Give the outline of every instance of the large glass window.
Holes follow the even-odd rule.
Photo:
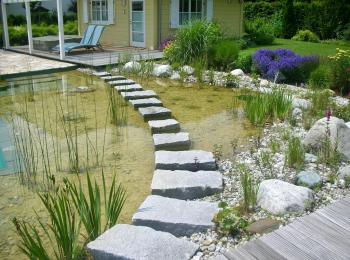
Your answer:
[[[108,16],[108,0],[91,0],[91,1],[92,21],[95,22],[99,23],[100,22],[107,22],[109,21]]]
[[[198,19],[202,19],[202,12],[203,0],[180,0],[179,3],[180,4],[179,9],[179,24],[182,25],[186,23],[188,21]]]

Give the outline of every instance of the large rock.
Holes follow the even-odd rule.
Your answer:
[[[155,151],[155,169],[174,170],[187,170],[191,171],[206,170],[216,170],[217,166],[214,156],[211,152],[209,152],[198,150],[192,150],[188,151]]]
[[[313,188],[320,187],[322,184],[322,179],[320,176],[320,175],[313,171],[301,171],[297,176],[297,185],[302,186],[304,186],[312,189]]]
[[[193,68],[190,66],[186,65],[180,68],[180,70],[186,74],[188,75],[192,75],[194,72],[194,68]]]
[[[167,119],[163,120],[156,120],[148,121],[149,126],[151,129],[152,134],[159,133],[175,133],[180,131],[180,126],[179,122],[174,119]]]
[[[132,100],[148,98],[153,98],[157,97],[157,94],[152,90],[145,90],[143,91],[124,92],[121,92],[122,97],[126,100]]]
[[[186,200],[191,199],[195,199],[200,198],[211,195],[222,191],[223,182],[222,177],[220,172],[216,171],[197,171],[199,172],[181,171],[157,170],[154,173],[151,188],[153,195],[158,195],[166,197],[181,199]]]
[[[309,149],[316,152],[321,148],[322,143],[326,140],[327,136],[327,131],[329,132],[329,136],[333,149],[337,148],[337,150],[345,159],[350,160],[350,130],[344,122],[344,121],[338,118],[334,117],[330,117],[329,121],[325,118],[318,120],[312,127],[306,135],[303,144]]]
[[[129,101],[132,106],[136,109],[143,107],[158,106],[163,106],[162,102],[159,99],[155,98],[147,98],[143,99],[139,99],[131,100]]]
[[[132,218],[132,224],[140,226],[148,226],[156,230],[168,232],[176,236],[188,236],[198,232],[203,232],[210,228],[214,227],[212,220],[214,216],[218,211],[217,203],[213,203],[198,201],[188,201],[169,198],[153,195],[149,195]]]
[[[172,73],[172,67],[169,65],[158,65],[154,67],[153,71],[153,75],[159,77],[170,77]]]
[[[339,179],[341,179],[350,178],[350,165],[346,165],[348,166],[344,166],[340,168],[339,169],[337,174]]]
[[[174,151],[187,150],[190,148],[191,144],[190,140],[189,135],[188,133],[181,132],[179,133],[169,133],[155,134],[153,135],[153,139],[155,150],[169,150]]]
[[[116,86],[114,87],[116,91],[121,92],[126,92],[141,91],[143,90],[142,86],[138,84],[133,84],[131,85],[126,85]]]
[[[349,129],[350,127],[350,122],[347,122],[346,124],[348,127]]]
[[[294,185],[280,180],[274,179],[269,179],[261,182],[259,188],[257,198],[257,202],[259,206],[271,213],[276,215],[296,212],[298,213],[302,212],[306,209],[312,205],[313,199],[313,193],[311,189],[304,187]]]
[[[134,72],[132,73],[139,72],[141,69],[141,64],[139,62],[133,61],[129,61],[131,62],[127,62],[123,67],[123,70],[126,72]]]
[[[243,70],[239,69],[235,69],[231,71],[230,74],[234,76],[244,76],[244,74]]]
[[[169,119],[171,116],[171,110],[168,109],[168,108],[153,106],[151,107],[149,107],[139,108],[139,112],[143,117],[145,121],[159,119]]]
[[[105,232],[92,242],[88,243],[87,248],[93,259],[105,260],[118,259],[124,260],[137,259],[151,260],[160,259],[170,259],[174,260],[191,259],[198,249],[198,245],[195,244],[184,239],[180,239],[168,233],[157,231],[148,227],[135,226],[122,224],[118,224]]]

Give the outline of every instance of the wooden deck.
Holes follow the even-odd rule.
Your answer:
[[[65,57],[64,61],[79,65],[96,67],[101,66],[105,66],[111,64],[117,64],[121,60],[125,59],[137,61],[142,60],[152,60],[159,59],[163,57],[163,52],[159,50],[150,50],[142,48],[124,47],[119,47],[103,46],[103,50],[81,50],[73,51]],[[50,52],[46,51],[34,50],[33,55],[44,58],[59,60],[59,54],[56,52]],[[28,46],[18,46],[14,47],[11,47],[10,50],[22,53],[29,54]]]
[[[260,238],[256,240],[249,242],[242,246],[223,253],[226,258],[230,260],[253,260],[260,259],[264,260],[301,259],[350,259],[350,196],[325,208],[318,210],[310,215],[299,218],[292,223]]]

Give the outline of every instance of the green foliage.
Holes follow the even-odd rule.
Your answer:
[[[330,87],[330,71],[328,67],[324,65],[320,65],[320,66],[310,73],[310,75],[308,83],[309,87],[314,90],[321,89],[329,89]]]
[[[193,63],[196,59],[205,59],[208,51],[210,47],[218,41],[221,35],[220,30],[218,25],[214,23],[210,23],[200,20],[196,20],[198,21],[193,21],[182,27],[176,33],[174,41],[165,48],[164,56],[171,62],[169,63],[189,64]]]
[[[266,19],[261,18],[257,18],[253,20],[246,20],[244,23],[245,31],[247,34],[249,39],[259,45],[267,45],[273,43],[275,37],[274,32],[274,28],[272,24]]]
[[[219,232],[225,235],[230,235],[234,236],[245,230],[248,225],[248,222],[246,218],[240,216],[240,213],[238,208],[230,208],[226,202],[220,202],[219,205],[220,210],[219,211],[214,217],[214,221]]]
[[[296,33],[296,27],[295,12],[294,7],[293,0],[287,0],[283,10],[283,26],[282,30],[283,34],[284,37],[289,39],[290,38]]]
[[[240,173],[240,180],[241,186],[243,193],[243,199],[241,205],[241,209],[246,213],[250,212],[255,210],[257,201],[257,194],[259,186],[255,182],[253,178],[244,164],[242,164],[238,166]]]
[[[225,87],[230,88],[238,88],[239,86],[239,81],[238,77],[233,75],[230,73],[228,73],[224,78],[225,83]]]
[[[316,34],[309,30],[299,30],[292,38],[292,40],[300,41],[311,42],[317,43],[321,41],[320,40],[318,36]]]
[[[330,71],[331,69],[331,77],[330,79],[331,89],[343,95],[349,95],[350,91],[350,50],[346,50],[340,49],[338,47],[337,52],[334,56],[330,56],[329,58],[331,62]]]
[[[234,63],[238,56],[239,52],[239,48],[235,41],[229,40],[220,40],[209,48],[208,53],[208,65],[217,69],[222,70],[232,69],[234,65]]]
[[[311,92],[310,91],[311,95],[310,100],[312,104],[310,114],[314,117],[320,118],[324,116],[325,111],[330,107],[330,98],[331,94],[328,90],[318,91],[316,90]]]
[[[248,53],[240,53],[238,56],[237,60],[235,62],[235,67],[242,69],[245,73],[249,73],[251,72],[252,62],[252,55]]]
[[[288,145],[286,152],[285,159],[287,164],[290,168],[294,168],[299,170],[304,166],[305,152],[301,141],[300,138],[294,136],[289,140]]]

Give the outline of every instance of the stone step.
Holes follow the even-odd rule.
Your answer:
[[[151,188],[153,195],[158,195],[166,197],[181,199],[186,200],[190,200],[204,197],[209,196],[222,191],[223,187],[223,181],[221,173],[217,171],[199,171],[195,172],[187,171],[178,171],[160,170],[156,170],[154,173]]]
[[[152,106],[152,107],[139,108],[139,112],[143,117],[145,121],[157,119],[169,119],[171,116],[171,110],[168,109],[163,107],[156,107]]]
[[[134,108],[137,109],[142,107],[157,106],[163,106],[162,102],[159,99],[155,98],[148,98],[144,99],[140,99],[130,100],[129,101]]]
[[[210,228],[214,227],[212,220],[214,216],[218,211],[217,203],[213,203],[200,201],[189,201],[181,200],[154,195],[149,195],[134,215],[132,219],[133,224],[139,226],[147,226],[156,230],[168,232],[176,236],[189,236],[197,232],[203,232]]]
[[[102,72],[93,72],[93,75],[96,76],[101,77],[110,76],[111,74],[111,73],[104,71],[100,71]]]
[[[168,119],[164,120],[156,120],[148,121],[149,126],[151,129],[152,134],[159,133],[176,133],[180,131],[180,126],[179,122],[174,119]]]
[[[126,92],[121,92],[121,94],[125,100],[130,100],[141,99],[148,98],[157,97],[157,95],[154,91],[150,90],[146,90],[142,91]]]
[[[109,84],[113,87],[118,86],[133,85],[136,83],[134,81],[129,79],[124,79],[126,80],[121,80],[109,81],[108,84]]]
[[[179,151],[186,150],[190,149],[191,144],[190,140],[189,135],[188,133],[181,132],[179,133],[171,133],[155,134],[153,135],[153,139],[155,150],[164,150]]]
[[[171,260],[190,259],[196,252],[199,248],[199,246],[187,240],[178,238],[168,233],[157,231],[149,227],[135,226],[123,224],[118,224],[105,232],[95,240],[87,244],[87,248],[93,259],[107,260],[114,259],[142,259],[146,260],[167,259]]]
[[[199,150],[192,150],[188,151],[155,151],[155,169],[172,170],[187,170],[191,171],[208,170],[208,171],[212,170],[216,170],[217,168],[216,162],[213,153]]]
[[[126,92],[139,91],[143,90],[142,86],[138,84],[134,84],[132,85],[126,85],[116,86],[114,87],[116,91],[121,92]]]
[[[105,76],[101,77],[101,79],[107,82],[114,81],[118,81],[127,79],[123,76],[119,76],[115,75],[111,76],[113,75],[109,76]]]

